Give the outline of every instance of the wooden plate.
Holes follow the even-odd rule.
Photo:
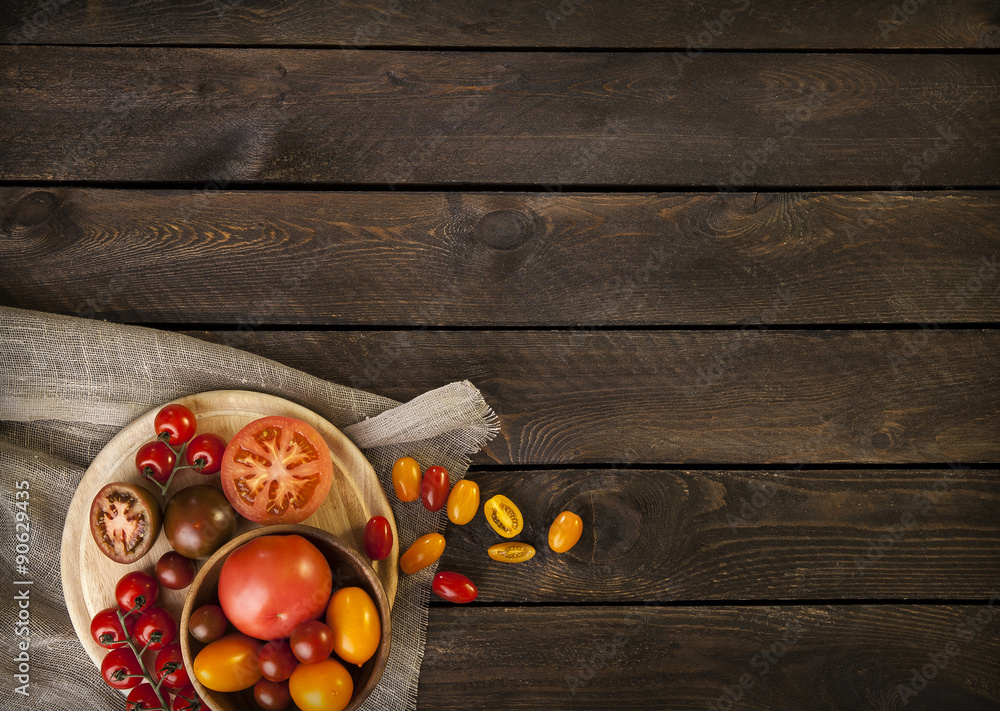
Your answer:
[[[89,511],[94,496],[106,484],[115,481],[142,484],[155,495],[163,507],[170,495],[184,487],[197,484],[210,484],[222,491],[218,476],[203,476],[192,471],[179,472],[166,497],[160,496],[154,484],[143,480],[134,466],[135,453],[142,444],[154,438],[153,421],[159,406],[123,429],[96,457],[80,482],[69,508],[61,544],[61,575],[67,607],[77,634],[93,662],[99,666],[106,653],[90,636],[90,621],[96,613],[115,604],[114,589],[118,580],[133,569],[151,572],[158,558],[172,548],[162,532],[149,553],[136,563],[125,565],[116,563],[103,555],[92,538],[89,527]],[[228,440],[251,421],[270,415],[283,415],[303,420],[320,432],[329,445],[334,461],[334,483],[327,498],[317,512],[301,523],[330,532],[358,551],[363,552],[363,530],[370,516],[379,515],[388,518],[394,534],[394,548],[387,559],[373,563],[390,604],[394,601],[397,584],[398,536],[389,502],[373,469],[357,447],[334,426],[308,409],[278,397],[247,391],[214,391],[191,396],[175,401],[191,409],[198,418],[198,433],[212,432]],[[157,604],[170,610],[179,622],[187,590],[174,591],[161,589]],[[261,526],[240,518],[237,535]]]

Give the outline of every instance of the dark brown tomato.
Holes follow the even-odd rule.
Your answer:
[[[207,485],[197,485],[180,490],[168,501],[164,513],[164,527],[166,535],[173,548],[181,555],[195,559],[206,559],[234,536],[238,520],[235,511],[221,492]]]
[[[115,562],[125,564],[134,562],[144,556],[154,544],[160,532],[162,520],[161,510],[153,494],[139,485],[116,482],[104,486],[93,499],[90,514],[90,526],[93,537],[101,552]]]

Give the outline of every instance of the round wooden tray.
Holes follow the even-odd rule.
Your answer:
[[[89,530],[89,511],[94,496],[106,484],[115,481],[143,484],[164,506],[169,496],[182,488],[197,484],[209,484],[222,491],[218,476],[203,476],[192,471],[178,472],[166,498],[160,495],[155,485],[142,479],[133,464],[137,448],[154,437],[153,421],[159,406],[122,429],[96,457],[80,482],[69,507],[61,545],[61,575],[67,607],[78,637],[94,663],[99,666],[106,653],[90,636],[90,621],[96,613],[115,604],[114,589],[118,580],[133,569],[151,572],[158,558],[172,548],[162,532],[149,553],[136,563],[126,565],[115,563],[102,554],[96,545]],[[329,445],[334,463],[334,482],[328,496],[318,511],[301,523],[328,531],[356,550],[363,552],[363,530],[370,516],[379,515],[388,518],[394,534],[394,546],[389,558],[372,563],[391,606],[397,589],[398,535],[389,502],[373,469],[357,447],[335,427],[317,414],[292,402],[273,396],[249,391],[213,391],[186,397],[176,401],[191,409],[198,418],[198,433],[214,433],[228,440],[251,421],[270,415],[283,415],[303,420],[320,432]],[[175,591],[161,589],[157,604],[170,610],[179,622],[187,590]],[[260,526],[240,518],[237,535]]]

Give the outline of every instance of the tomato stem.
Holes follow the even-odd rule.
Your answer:
[[[169,711],[169,706],[160,689],[161,680],[156,681],[147,667],[142,655],[146,650],[148,643],[140,651],[138,648],[132,635],[125,624],[125,617],[138,609],[145,601],[142,596],[137,596],[136,604],[130,612],[116,611],[122,629],[125,633],[125,641],[135,656],[143,675],[128,675],[132,677],[142,676],[152,687],[161,705],[159,709],[152,709],[148,711]]]

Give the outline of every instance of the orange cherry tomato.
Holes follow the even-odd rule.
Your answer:
[[[447,501],[448,518],[452,522],[459,525],[465,525],[473,519],[478,509],[480,498],[480,489],[476,483],[467,479],[463,479],[454,485]]]
[[[314,664],[299,664],[289,679],[289,692],[296,706],[302,711],[342,711],[350,702],[353,695],[353,682],[349,672],[340,662],[332,657]]]
[[[404,573],[412,574],[431,565],[439,559],[445,548],[445,539],[441,534],[431,533],[417,539],[400,558],[399,563]]]
[[[558,553],[566,552],[572,548],[580,539],[583,527],[582,519],[577,515],[569,511],[563,511],[556,518],[550,527],[548,535],[548,542],[551,549]]]
[[[214,691],[227,692],[237,691],[251,687],[262,677],[258,661],[258,649],[263,643],[244,634],[234,633],[223,637],[211,643],[199,652],[193,663],[194,675],[204,686]]]
[[[392,471],[392,482],[397,498],[401,501],[408,502],[417,500],[420,496],[422,474],[419,463],[414,458],[407,456],[399,459],[395,462]]]
[[[484,513],[489,524],[499,535],[508,538],[518,535],[523,530],[523,519],[521,513],[515,504],[505,496],[497,495],[487,501],[484,507]]]
[[[532,558],[536,552],[534,547],[525,543],[517,542],[506,542],[493,545],[488,550],[488,554],[490,558],[496,561],[510,563],[517,563],[526,561]]]
[[[326,622],[333,633],[333,650],[344,661],[360,666],[366,662],[375,652],[381,639],[381,625],[377,607],[366,591],[358,587],[345,587],[337,591],[331,598],[326,615]]]

